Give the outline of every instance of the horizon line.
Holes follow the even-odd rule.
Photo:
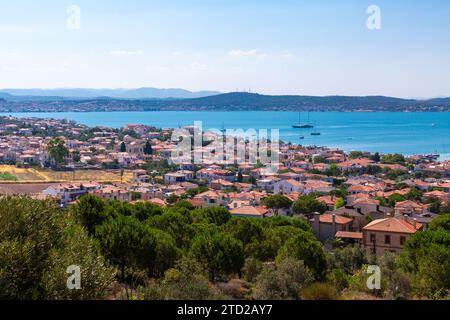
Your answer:
[[[41,87],[17,88],[0,88],[0,92],[11,90],[40,90],[44,91],[57,90],[108,90],[112,91],[117,90],[125,90],[129,91],[143,89],[166,90],[179,90],[186,91],[190,93],[213,92],[218,94],[210,95],[211,96],[236,93],[244,93],[268,96],[299,96],[322,97],[383,97],[414,100],[426,100],[450,98],[450,95],[442,95],[423,97],[410,97],[380,94],[351,95],[347,94],[328,94],[324,95],[304,94],[293,93],[279,94],[274,94],[255,92],[249,90],[235,91],[223,91],[210,89],[193,90],[176,87],[170,87],[166,88],[146,86],[140,87],[70,87],[51,87],[47,88]],[[18,95],[10,94],[14,96],[28,96],[26,95]],[[72,96],[75,98],[82,98],[82,96]],[[183,99],[191,99],[189,98],[180,98]]]

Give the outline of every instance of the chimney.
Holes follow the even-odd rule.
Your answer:
[[[336,224],[336,214],[332,214],[332,222],[333,232],[335,235],[337,231]]]
[[[320,219],[320,213],[316,212],[314,212],[314,221],[315,223],[319,223]]]
[[[320,235],[320,213],[316,212],[313,213],[314,216],[313,229],[316,235]]]
[[[404,214],[404,221],[408,223],[410,223],[408,218],[410,217],[406,214]]]
[[[417,220],[415,217],[413,220],[413,225],[415,230],[417,230]]]

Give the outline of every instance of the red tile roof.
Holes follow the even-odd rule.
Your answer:
[[[416,202],[409,200],[404,200],[406,201],[397,202],[395,206],[397,208],[409,208],[424,209],[425,207],[425,206]]]
[[[188,199],[187,201],[191,203],[192,205],[196,207],[200,207],[204,206],[205,202],[201,199],[197,199],[195,198],[193,199]]]
[[[237,208],[230,211],[231,214],[238,215],[260,216],[262,216],[268,213],[268,209],[264,207],[258,206],[257,207],[251,206],[243,206],[238,208]]]
[[[359,232],[354,232],[338,231],[335,236],[336,238],[353,239],[358,239],[362,240],[363,238],[363,234]]]
[[[363,228],[363,230],[368,231],[392,232],[397,233],[403,233],[414,234],[424,226],[420,223],[416,223],[416,226],[410,221],[403,218],[387,218],[385,219],[381,219],[375,220],[370,223]]]
[[[337,198],[336,198],[333,196],[323,196],[318,198],[317,199],[317,200],[326,204],[327,205],[333,205],[333,207],[336,203]]]
[[[353,220],[352,218],[336,215],[335,218],[336,216],[335,222],[336,220],[336,224],[347,224],[352,222]],[[322,214],[319,219],[320,223],[330,223],[330,225],[333,221],[333,215],[331,214]]]

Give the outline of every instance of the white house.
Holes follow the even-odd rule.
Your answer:
[[[291,179],[287,180],[281,180],[275,183],[274,186],[274,193],[277,194],[289,194],[295,192],[302,192],[303,190],[303,185],[298,181]]]
[[[42,193],[44,196],[59,199],[62,206],[67,206],[72,202],[78,199],[82,196],[90,192],[96,191],[99,187],[98,183],[81,183],[77,184],[66,184],[52,185],[45,189]]]

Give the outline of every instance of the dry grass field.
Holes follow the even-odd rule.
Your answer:
[[[132,173],[129,171],[125,171],[123,177],[121,178],[120,170],[79,170],[72,172],[59,172],[48,169],[20,168],[9,165],[0,165],[0,173],[9,173],[17,177],[17,181],[0,181],[0,183],[42,183],[65,182],[90,181],[105,182],[130,182],[132,179]]]

